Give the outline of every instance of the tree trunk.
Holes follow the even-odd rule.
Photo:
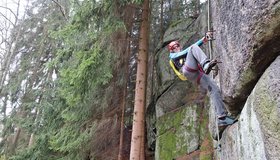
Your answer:
[[[149,26],[149,0],[144,0],[143,6],[142,17],[142,21],[140,31],[139,46],[139,50],[137,68],[135,98],[135,103],[134,107],[133,120],[132,137],[131,142],[130,159],[133,160],[143,160],[145,156],[144,151],[144,138],[145,111],[146,92],[147,70],[147,57],[149,48],[148,46],[149,34],[148,36]]]
[[[125,74],[127,77],[125,81],[125,85],[123,96],[121,107],[122,107],[121,115],[121,119],[120,136],[120,142],[119,147],[118,160],[123,160],[123,156],[124,142],[124,127],[125,111],[126,102],[127,92],[127,88],[129,76],[129,67],[130,51],[130,40],[128,34],[127,35],[127,41],[128,43],[124,58],[126,70],[125,68]]]
[[[164,32],[163,25],[164,22],[163,17],[163,0],[161,0],[160,5],[161,12],[160,15],[160,42],[162,45],[163,41]]]
[[[12,142],[10,152],[11,150],[11,154],[14,154],[15,153],[15,149],[16,149],[19,137],[21,132],[21,128],[17,128],[17,130],[13,138],[13,141]]]
[[[193,16],[197,18],[199,16],[200,12],[200,0],[194,0],[194,6],[195,4],[194,8],[194,11]]]
[[[36,114],[34,121],[34,125],[35,131],[34,129],[33,133],[31,133],[29,140],[28,146],[29,148],[32,147],[33,143],[34,145],[34,140],[35,132],[37,129],[38,125],[37,124],[39,120],[39,113],[40,115],[39,109],[36,109],[35,115]],[[42,94],[39,99],[39,102],[37,103],[40,103],[42,98]],[[44,85],[43,88],[44,90]]]
[[[28,148],[31,148],[34,142],[34,134],[33,132],[30,136],[28,146]]]

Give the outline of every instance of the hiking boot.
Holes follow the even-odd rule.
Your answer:
[[[213,67],[218,63],[217,60],[213,60],[211,61],[210,60],[206,61],[203,65],[203,69],[205,73],[205,74],[209,74]]]
[[[224,116],[226,117],[219,118],[218,121],[218,127],[221,127],[230,125],[236,122],[237,120],[234,119],[228,116]]]

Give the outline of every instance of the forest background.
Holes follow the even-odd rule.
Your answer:
[[[118,157],[128,157],[129,151],[130,139],[126,138],[121,142],[122,137],[129,137],[132,121],[136,70],[142,8],[142,0],[105,0],[101,1],[89,0],[19,0],[9,1],[1,1],[0,8],[0,27],[1,31],[0,66],[0,106],[1,140],[0,145],[1,159],[114,159]],[[149,17],[149,41],[148,62],[149,70],[153,69],[154,53],[162,44],[163,34],[168,27],[188,18],[196,19],[201,11],[202,1],[196,0],[150,0]],[[153,95],[153,91],[149,89],[148,97]],[[126,130],[122,133],[122,126],[126,126]]]

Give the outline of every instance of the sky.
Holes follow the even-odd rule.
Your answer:
[[[15,15],[19,14],[19,17],[22,17],[24,14],[24,10],[27,4],[28,0],[0,0],[0,44],[0,63],[1,61],[1,55],[2,55],[4,51],[3,50],[5,47],[5,43],[3,43],[5,39],[6,38],[8,37],[11,29],[12,29],[16,19]],[[18,3],[20,4],[19,7],[19,11],[17,14],[18,7]],[[1,66],[0,67],[1,70]],[[1,62],[0,64],[1,65]]]
[[[14,20],[15,20],[13,15],[10,10],[4,8],[2,7],[6,7],[10,9],[15,13],[17,12],[17,8],[18,4],[17,3],[21,4],[20,5],[19,10],[20,10],[19,14],[21,15],[19,16],[22,16],[24,12],[24,8],[25,8],[28,2],[28,0],[0,0],[0,6],[3,6],[1,7],[0,8],[0,24],[3,24],[3,22],[5,22],[8,20],[2,16],[5,15],[5,17],[10,18],[8,19],[12,22],[14,22]],[[205,2],[207,0],[200,0],[201,3]],[[0,26],[1,28],[2,26],[0,25]]]
[[[7,19],[2,16],[8,17],[11,22],[14,22],[15,18],[13,14],[17,14],[18,3],[17,5],[18,1],[19,3],[19,15],[22,16],[24,12],[24,8],[25,8],[27,4],[27,0],[1,0],[0,3],[0,21],[2,24],[3,22],[3,21]],[[10,9],[5,9],[8,8]]]

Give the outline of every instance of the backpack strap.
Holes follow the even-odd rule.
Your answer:
[[[169,63],[171,67],[175,73],[182,81],[186,81],[187,79],[175,66],[174,62],[173,62],[171,58],[169,61]]]

